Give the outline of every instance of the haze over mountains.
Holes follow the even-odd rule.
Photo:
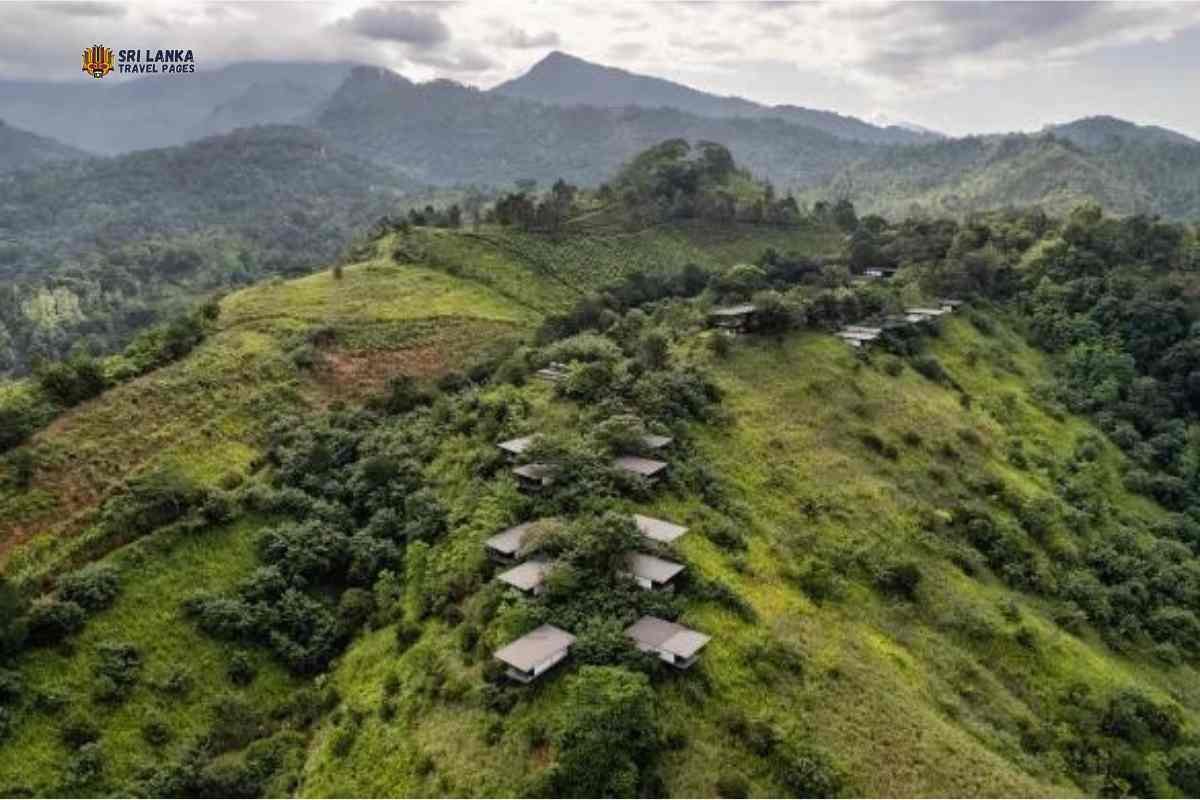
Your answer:
[[[1116,214],[1153,213],[1184,219],[1200,214],[1200,143],[1177,132],[1100,115],[1044,128],[1040,133],[953,139],[902,125],[874,125],[856,118],[789,105],[767,106],[737,97],[724,97],[554,52],[517,78],[485,91],[443,79],[419,84],[386,69],[349,64],[245,63],[169,83],[148,79],[104,86],[0,81],[0,103],[9,126],[0,142],[0,170],[36,165],[40,160],[80,155],[76,149],[104,155],[184,143],[254,124],[291,124],[320,131],[330,147],[389,168],[406,181],[433,186],[509,186],[519,179],[597,184],[640,150],[669,138],[718,141],[728,146],[743,165],[808,201],[849,198],[862,210],[895,216],[910,211],[914,203],[931,212],[958,214],[1013,204],[1039,204],[1056,213],[1091,198]],[[14,127],[63,143],[17,136]]]

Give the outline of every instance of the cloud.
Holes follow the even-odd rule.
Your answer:
[[[446,42],[451,38],[451,31],[437,14],[412,10],[404,5],[393,3],[379,3],[356,10],[352,16],[338,21],[337,26],[347,32],[371,39],[401,43],[420,48],[430,48]]]
[[[408,55],[409,60],[415,63],[435,68],[444,71],[458,74],[483,72],[495,66],[495,62],[478,50],[468,48],[452,53],[442,53],[431,51],[416,51]]]
[[[127,9],[120,4],[104,2],[47,2],[39,6],[40,10],[72,17],[89,17],[120,18],[125,16]]]
[[[547,47],[554,47],[560,45],[560,38],[557,32],[548,30],[538,34],[530,34],[520,28],[512,27],[501,35],[491,39],[492,43],[499,46],[520,49],[531,49]]]

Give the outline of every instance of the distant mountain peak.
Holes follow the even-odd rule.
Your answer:
[[[556,49],[534,64],[525,74],[490,89],[491,93],[519,98],[557,106],[591,106],[603,108],[636,107],[653,109],[671,108],[698,116],[714,118],[774,118],[817,129],[846,140],[880,144],[902,144],[926,142],[938,139],[940,135],[899,126],[880,127],[853,117],[791,105],[773,107],[737,97],[708,93],[666,79],[634,73],[620,68],[594,63]]]

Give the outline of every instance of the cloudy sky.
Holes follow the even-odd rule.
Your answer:
[[[121,4],[82,2],[0,4],[0,77],[82,81],[77,54],[96,41],[114,48],[192,48],[200,70],[211,70],[231,61],[253,59],[353,60],[386,66],[416,80],[443,77],[486,88],[520,73],[552,50],[753,100],[829,109],[870,119],[906,120],[953,134],[1033,129],[1085,115],[1109,114],[1174,128],[1200,138],[1200,3],[714,3],[520,2],[385,3],[373,2],[259,3],[188,3],[150,1]]]

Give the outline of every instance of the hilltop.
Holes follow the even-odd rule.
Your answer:
[[[937,133],[914,130],[896,125],[873,125],[855,117],[790,105],[768,106],[738,97],[718,96],[660,78],[633,73],[622,69],[593,63],[555,50],[532,66],[526,73],[492,88],[490,92],[567,107],[585,105],[608,107],[670,108],[699,116],[712,117],[777,118],[793,124],[816,129],[843,139],[874,144],[907,144],[931,141],[941,138]]]
[[[803,214],[711,145],[668,142],[636,158],[599,193],[506,194],[477,224],[453,227],[443,209],[390,219],[334,269],[242,289],[205,308],[191,350],[68,409],[4,456],[0,472],[1,625],[0,794],[299,795],[1166,795],[1194,793],[1198,784],[1197,567],[1193,446],[1186,437],[1197,311],[1185,290],[1197,232],[1183,226],[1108,218],[1089,206],[1060,221],[1032,212],[943,221],[858,219],[847,204]],[[547,516],[565,520],[532,542],[554,563],[545,594],[529,599],[497,582],[482,542],[507,526]],[[545,622],[578,636],[570,659],[526,688],[506,680],[490,654]],[[692,669],[678,672],[635,652],[622,632],[641,613],[673,619],[713,637]],[[882,318],[952,292],[970,306],[856,351],[829,334],[844,324]],[[536,496],[519,492],[496,442],[534,432],[544,437],[526,457],[557,465],[559,480]],[[686,567],[674,593],[640,592],[616,574],[629,547],[646,548]],[[640,447],[646,431],[673,436],[667,477],[654,487],[610,467],[612,456]],[[759,309],[756,330],[731,339],[706,328],[714,305],[749,301]],[[640,541],[630,512],[686,524],[690,531],[668,548]],[[863,263],[900,267],[890,285],[852,275]],[[566,362],[561,381],[537,380],[539,367]],[[1104,285],[1112,293],[1082,307],[1074,299]]]
[[[107,353],[124,345],[138,328],[164,318],[206,295],[284,272],[297,273],[332,259],[378,216],[404,206],[416,186],[402,176],[339,151],[328,139],[309,129],[266,125],[206,139],[181,147],[145,151],[118,157],[56,162],[0,177],[0,282],[0,373],[25,372],[36,357],[63,357],[75,346],[86,345]]]
[[[1156,214],[1176,219],[1190,219],[1200,212],[1200,196],[1194,191],[1200,170],[1200,145],[1180,136],[1130,136],[1127,125],[1116,126],[1124,135],[1083,132],[1097,129],[1083,126],[1058,128],[1054,134],[975,137],[880,151],[846,168],[820,186],[800,193],[809,199],[846,198],[865,211],[898,217],[920,207],[925,213],[959,215],[1008,207],[1041,206],[1051,213],[1065,214],[1080,203],[1092,201],[1115,215]],[[1060,138],[1058,130],[1071,138]]]
[[[21,169],[27,169],[48,161],[80,159],[89,157],[89,153],[63,144],[50,138],[34,134],[6,124],[0,119],[0,173]]]

